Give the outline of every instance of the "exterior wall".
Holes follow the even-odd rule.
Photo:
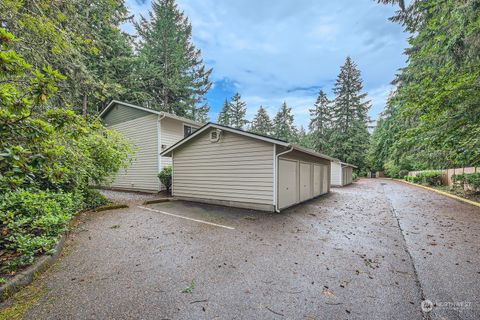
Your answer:
[[[147,116],[152,115],[152,113],[141,110],[134,108],[118,104],[113,105],[104,116],[103,114],[103,121],[106,126],[110,126],[118,124],[136,119]]]
[[[348,166],[342,168],[343,172],[344,179],[343,180],[343,185],[347,185],[352,183],[353,181],[353,168]]]
[[[174,119],[166,117],[161,120],[161,149],[164,150],[168,148],[179,141],[184,138],[184,124],[195,128],[199,127],[189,124],[187,124],[179,120]],[[164,168],[164,167],[168,165],[172,165],[172,161],[171,157],[161,156],[161,163],[160,170]]]
[[[334,186],[342,186],[343,184],[343,175],[342,171],[341,164],[337,162],[332,162],[331,165],[331,185]]]
[[[121,133],[133,143],[137,149],[136,155],[130,167],[125,170],[121,170],[110,185],[110,187],[122,189],[145,191],[158,191],[160,184],[157,176],[158,172],[158,130],[157,126],[158,120],[158,115],[149,113],[148,115],[127,121],[107,126]]]
[[[195,138],[173,151],[173,195],[179,198],[188,199],[201,202],[218,203],[255,209],[262,208],[273,209],[273,144],[233,133],[223,131],[219,142],[210,142],[210,129]]]
[[[336,186],[338,187],[347,185],[352,183],[353,181],[353,168],[349,166],[342,166],[340,163],[336,162],[332,162],[331,179],[332,183],[331,184],[332,186]]]

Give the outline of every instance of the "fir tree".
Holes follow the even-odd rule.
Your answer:
[[[302,125],[296,134],[296,137],[295,142],[299,145],[306,148],[313,148],[313,144],[312,135],[309,133],[307,133],[303,125]]]
[[[362,93],[363,87],[360,71],[350,57],[347,57],[345,63],[341,68],[334,89],[335,97],[332,115],[333,121],[333,130],[329,142],[332,148],[332,156],[336,157],[346,162],[354,163],[361,168],[365,165],[365,157],[369,141],[368,124],[369,120],[367,114],[370,107],[370,102],[365,100],[368,94]]]
[[[231,117],[231,109],[232,107],[230,103],[229,103],[226,98],[225,101],[221,110],[218,117],[217,122],[222,125],[229,126],[230,126],[231,122],[230,115]]]
[[[309,128],[311,132],[312,146],[315,151],[320,152],[326,153],[330,153],[330,148],[329,137],[331,126],[331,103],[322,89],[319,93],[313,109],[309,109],[310,113],[310,121]]]
[[[273,132],[275,137],[279,139],[287,140],[291,140],[295,138],[296,129],[293,124],[294,117],[291,113],[291,108],[288,107],[286,102],[283,103],[279,111],[274,118],[273,123]]]
[[[230,125],[235,128],[240,129],[242,129],[248,122],[245,117],[246,115],[246,104],[245,102],[241,100],[241,97],[239,93],[237,93],[232,97],[232,101],[230,103],[231,108],[230,109]]]
[[[261,106],[260,106],[251,124],[251,126],[250,130],[253,132],[260,134],[266,135],[270,135],[272,132],[272,121],[271,121],[269,116],[265,109]]]
[[[189,21],[178,7],[174,0],[157,0],[152,3],[152,9],[149,14],[149,19],[141,17],[140,22],[135,25],[138,33],[142,37],[138,48],[139,56],[138,71],[139,77],[137,90],[145,94],[141,96],[145,101],[139,101],[143,104],[147,104],[152,108],[187,117],[194,118],[194,109],[204,102],[204,96],[211,86],[209,78],[212,69],[206,69],[202,59],[200,50],[196,49],[191,40],[192,28]]]
[[[209,116],[208,114],[210,110],[210,108],[208,105],[204,105],[194,109],[194,114],[193,119],[196,121],[201,123],[205,123],[209,122]]]

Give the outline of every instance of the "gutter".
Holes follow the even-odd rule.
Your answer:
[[[160,113],[157,118],[157,167],[158,173],[156,174],[160,173],[161,169],[161,147],[162,143],[161,134],[161,120],[165,118],[167,116],[164,114],[160,115]],[[158,191],[161,191],[161,182],[159,182],[159,186]]]
[[[292,145],[290,145],[290,149],[287,150],[276,155],[275,158],[275,166],[274,179],[275,189],[274,200],[275,202],[274,209],[276,213],[279,213],[280,211],[278,208],[278,195],[277,197],[278,191],[278,182],[277,175],[278,171],[277,164],[280,162],[278,161],[280,156],[291,152],[294,150],[294,146]]]

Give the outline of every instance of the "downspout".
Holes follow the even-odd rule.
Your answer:
[[[280,211],[278,207],[278,169],[279,157],[285,154],[289,153],[293,151],[294,147],[293,145],[290,145],[290,149],[287,150],[276,155],[275,160],[275,167],[276,169],[274,173],[274,177],[275,189],[276,190],[275,195],[275,212],[279,213]]]
[[[161,134],[161,120],[165,118],[165,114],[160,115],[160,113],[157,117],[157,167],[158,173],[156,174],[160,173],[161,169],[161,147],[162,143]],[[159,186],[158,190],[160,193],[161,189],[161,182],[159,182]]]

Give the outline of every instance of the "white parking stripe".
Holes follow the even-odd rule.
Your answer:
[[[138,206],[138,208],[167,215],[192,221],[193,221],[210,225],[225,228],[230,230],[234,230],[235,228],[228,226],[217,224],[201,220],[191,218],[166,212],[142,206]]]

